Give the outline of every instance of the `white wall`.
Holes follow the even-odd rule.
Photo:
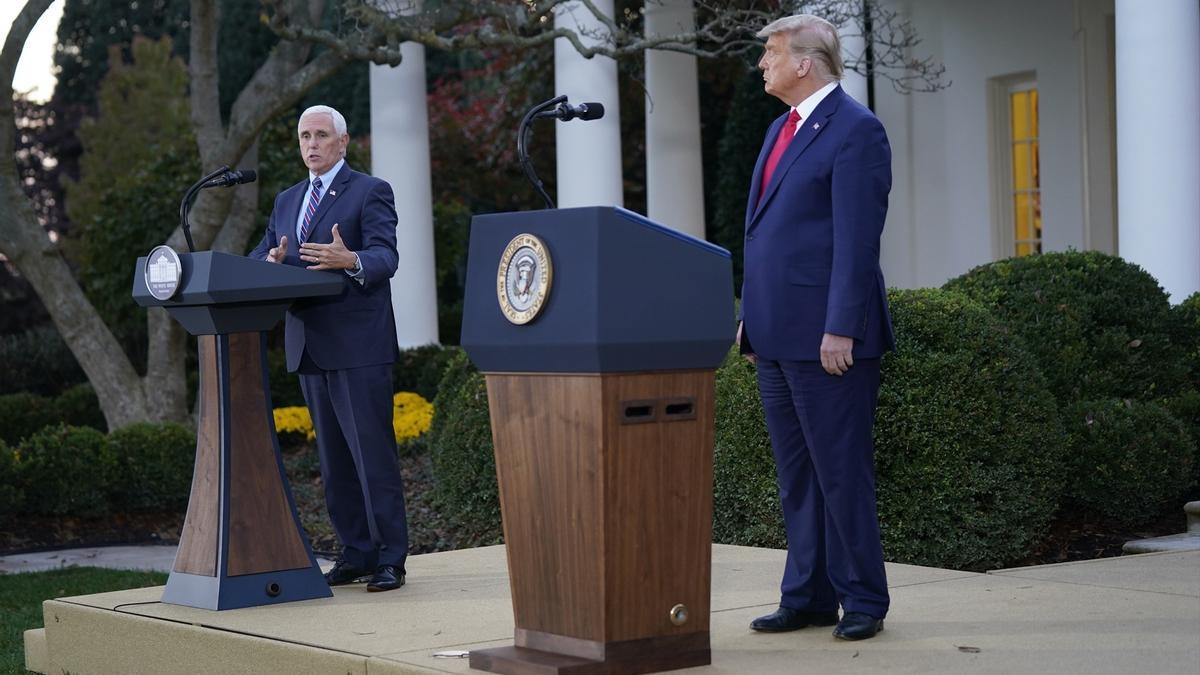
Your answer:
[[[914,56],[932,56],[946,65],[950,88],[937,93],[896,94],[888,81],[876,78],[876,111],[886,127],[892,144],[894,184],[881,255],[887,284],[902,287],[937,286],[977,265],[1008,255],[994,251],[992,232],[991,112],[988,96],[990,78],[1028,71],[1036,72],[1039,95],[1043,245],[1045,251],[1085,247],[1083,210],[1080,74],[1079,48],[1073,35],[1074,9],[1072,0],[898,0],[893,5],[908,15],[922,38]]]

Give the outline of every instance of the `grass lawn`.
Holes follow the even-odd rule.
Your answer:
[[[43,627],[42,602],[49,599],[166,584],[167,574],[154,572],[139,572],[80,567],[41,572],[0,575],[0,674],[25,673],[23,634],[25,630]]]

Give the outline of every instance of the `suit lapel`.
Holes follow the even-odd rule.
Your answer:
[[[774,121],[768,130],[754,169],[747,204],[745,220],[748,227],[759,203],[758,198],[764,166],[781,128],[787,118],[788,113],[784,113]]]
[[[825,97],[808,118],[801,121],[798,131],[781,158],[761,198],[752,212],[747,229],[750,229],[782,182],[788,170],[792,166],[815,139],[827,126],[829,118],[835,114],[843,96],[842,90],[839,85]],[[760,180],[759,173],[756,173],[755,185]]]
[[[351,171],[348,164],[343,164],[342,168],[331,181],[321,198],[310,225],[310,234],[308,240],[317,243],[330,243],[332,239],[332,225],[324,229],[323,219],[334,207],[336,200],[342,196],[350,179]],[[319,240],[317,237],[319,230],[323,236]]]

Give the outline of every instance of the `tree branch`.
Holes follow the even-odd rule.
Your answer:
[[[641,56],[648,49],[673,51],[712,59],[761,49],[763,42],[754,36],[759,29],[781,15],[780,3],[767,0],[750,0],[733,7],[719,0],[696,0],[696,28],[668,34],[646,35],[633,24],[642,20],[640,14],[617,18],[599,10],[592,0],[444,0],[415,11],[411,3],[380,0],[345,0],[341,5],[346,21],[336,29],[322,29],[292,21],[281,0],[263,0],[271,29],[285,39],[320,44],[350,60],[365,60],[393,66],[401,62],[400,42],[413,42],[434,49],[453,51],[505,48],[520,50],[537,48],[565,38],[583,57],[607,56],[615,59]],[[880,6],[877,0],[814,0],[804,4],[804,9],[843,27],[845,36],[863,36],[865,19],[869,15],[873,28],[869,36],[876,55],[871,74],[888,79],[899,92],[936,91],[950,85],[942,79],[946,69],[930,57],[918,58],[909,55],[921,41],[910,23],[895,11]],[[587,11],[603,28],[566,28],[551,19],[559,12]],[[867,76],[867,66],[860,55],[847,61],[846,68]]]

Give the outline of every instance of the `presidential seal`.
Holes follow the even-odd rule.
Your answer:
[[[145,283],[151,295],[158,300],[163,301],[168,300],[175,295],[179,288],[182,270],[181,262],[177,253],[170,246],[162,245],[153,249],[147,257],[144,272]]]
[[[502,313],[513,324],[522,325],[534,320],[543,306],[552,286],[553,270],[550,255],[542,240],[532,234],[522,233],[513,238],[503,252],[497,272],[497,296]]]

